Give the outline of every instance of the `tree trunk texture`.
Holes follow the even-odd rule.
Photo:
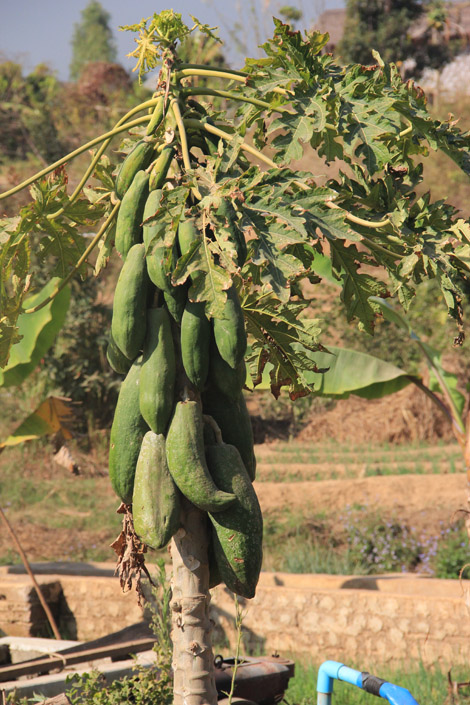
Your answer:
[[[172,625],[174,688],[174,705],[216,705],[217,701],[211,635],[213,625],[209,617],[210,594],[209,589],[208,542],[207,515],[184,499],[182,511],[182,526],[172,539],[171,552],[173,566],[172,589]]]

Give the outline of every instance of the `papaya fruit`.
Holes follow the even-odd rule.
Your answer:
[[[235,446],[238,450],[251,480],[255,480],[256,466],[253,444],[253,432],[243,392],[241,391],[236,399],[231,398],[212,385],[211,385],[202,393],[203,413],[212,416],[220,428],[224,442]]]
[[[162,122],[164,117],[164,98],[165,97],[161,96],[154,108],[150,119],[147,125],[146,131],[146,135],[149,136],[153,135],[158,128]]]
[[[187,254],[193,242],[200,237],[194,222],[193,218],[188,218],[179,222],[177,234],[179,249],[182,255]]]
[[[132,361],[127,358],[117,346],[111,334],[110,335],[106,352],[107,360],[111,367],[116,373],[124,375],[129,371]]]
[[[220,584],[222,580],[217,564],[213,544],[213,536],[214,531],[211,523],[210,526],[209,535],[208,554],[209,576],[209,589],[213,588]]]
[[[163,292],[164,299],[167,309],[175,321],[179,324],[181,324],[182,319],[187,300],[187,294],[189,286],[187,282],[182,285],[173,287],[168,291]]]
[[[111,329],[112,336],[117,346],[128,359],[134,360],[142,348],[145,339],[147,299],[150,285],[146,269],[145,250],[143,244],[136,244],[130,249],[119,276],[115,291]]]
[[[173,401],[175,377],[175,355],[170,321],[167,311],[163,308],[154,308],[148,310],[145,342],[144,343],[140,385],[140,410],[143,417],[152,431],[157,434],[165,433],[173,407]]]
[[[209,377],[212,384],[224,394],[234,400],[238,399],[239,395],[245,384],[246,380],[246,365],[244,359],[234,368],[229,365],[221,356],[219,352],[213,336],[211,336],[209,371]]]
[[[220,577],[229,589],[246,599],[254,597],[262,562],[262,542],[263,526],[261,510],[255,491],[237,449],[233,445],[221,444],[207,447],[206,456],[209,470],[218,487],[235,495],[236,499],[228,508],[214,514],[209,511],[209,517],[214,529],[212,540],[213,551]]]
[[[216,512],[225,508],[233,502],[235,498],[233,494],[224,492],[218,489],[211,477],[205,460],[202,413],[199,404],[193,401],[177,402],[167,435],[166,446],[166,452],[169,471],[175,483],[185,497],[197,507],[202,510]]]
[[[128,504],[132,502],[134,479],[137,462],[144,434],[149,430],[140,412],[139,399],[139,387],[142,359],[138,358],[132,365],[121,385],[110,434],[109,473],[112,487],[122,502]]]
[[[222,199],[217,210],[218,214],[225,218],[227,227],[230,233],[232,241],[237,252],[237,263],[239,267],[243,266],[246,260],[247,254],[247,247],[245,238],[243,234],[240,230],[236,222],[236,216],[234,208],[228,199]]]
[[[135,176],[130,186],[124,195],[120,205],[116,222],[115,247],[124,260],[125,260],[131,247],[136,244],[142,242],[143,236],[142,224],[145,204],[148,196],[148,190],[149,176],[143,171],[138,171]]]
[[[147,268],[149,277],[153,284],[160,290],[164,292],[171,292],[174,287],[171,282],[169,274],[165,271],[164,257],[168,255],[168,250],[160,239],[152,242],[160,227],[155,223],[151,222],[143,226],[143,239],[146,250]],[[144,209],[143,219],[145,220],[155,214],[160,205],[162,194],[161,189],[156,189],[150,192]],[[171,252],[172,260],[172,265],[176,265],[176,255],[174,247]]]
[[[132,506],[134,528],[136,533],[143,542],[152,548],[157,550],[163,548],[170,540],[179,527],[180,523],[180,496],[179,491],[174,483],[168,470],[165,449],[165,439],[163,435],[148,431],[144,436],[137,462],[134,483]]]
[[[236,368],[244,358],[247,344],[243,312],[238,297],[236,289],[233,285],[227,290],[227,298],[221,318],[213,318],[213,324],[214,336],[220,355],[232,368]]]
[[[205,308],[204,303],[198,302],[192,302],[188,300],[182,317],[181,326],[181,351],[183,366],[187,376],[191,383],[195,386],[197,390],[201,391],[206,381],[209,367],[209,354],[211,335],[211,324],[205,313]]]
[[[154,155],[154,142],[145,139],[138,142],[129,154],[125,158],[122,163],[117,174],[115,182],[115,190],[118,198],[122,199],[124,195],[130,186],[137,172],[141,170],[145,170],[150,164]]]
[[[149,176],[149,190],[152,191],[156,189],[160,189],[163,185],[167,176],[170,165],[175,153],[175,148],[171,145],[166,145],[163,149],[151,168]]]

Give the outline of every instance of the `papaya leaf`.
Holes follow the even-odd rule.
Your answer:
[[[307,395],[312,391],[312,387],[306,377],[306,370],[317,370],[316,362],[307,356],[307,352],[323,349],[318,340],[320,330],[317,320],[305,318],[300,315],[307,305],[303,302],[285,304],[279,301],[273,294],[255,289],[249,293],[245,291],[241,301],[246,323],[247,333],[252,336],[251,352],[247,360],[255,387],[262,378],[266,363],[270,363],[269,372],[269,388],[277,399],[283,386],[288,388],[291,399]]]
[[[441,356],[439,352],[431,346],[420,339],[418,335],[412,328],[406,319],[387,301],[378,297],[371,297],[371,299],[379,308],[385,319],[393,323],[405,331],[409,336],[421,349],[428,365],[430,372],[430,380],[429,387],[433,392],[438,391],[444,395],[454,418],[463,430],[464,426],[462,416],[465,405],[465,396],[457,389],[458,379],[456,375],[447,371],[442,367]]]
[[[330,354],[322,352],[313,354],[318,367],[328,368],[326,372],[321,374],[309,372],[305,375],[314,388],[316,394],[331,398],[346,398],[353,394],[368,399],[377,399],[399,391],[419,378],[411,376],[407,372],[388,362],[366,353],[333,346],[327,346]]]
[[[24,420],[6,440],[0,442],[0,452],[9,447],[15,446],[30,440],[34,440],[44,436],[54,434],[60,431],[65,440],[72,438],[71,427],[74,420],[74,414],[69,399],[51,396],[44,400],[37,409]]]
[[[349,321],[356,317],[360,328],[371,334],[373,333],[375,313],[377,308],[372,297],[380,293],[386,293],[386,286],[368,274],[359,272],[358,260],[360,256],[358,250],[353,244],[347,247],[340,241],[336,240],[331,242],[333,269],[341,273],[343,285],[342,299],[346,307],[346,313]]]
[[[37,366],[52,345],[65,320],[70,298],[70,287],[65,287],[49,304],[32,314],[21,313],[18,318],[18,332],[21,339],[12,346],[8,363],[4,369],[0,371],[0,386],[15,386],[21,384],[24,380]],[[27,308],[36,306],[50,295],[55,289],[61,279],[53,278],[39,293],[25,300],[24,304]]]
[[[351,394],[368,399],[375,399],[387,396],[400,390],[419,379],[410,375],[405,371],[388,362],[363,352],[328,345],[328,352],[318,351],[314,352],[306,351],[305,355],[322,371],[306,370],[303,375],[313,394],[325,397],[339,399],[347,399]],[[271,385],[270,374],[272,365],[267,365],[258,388],[263,389],[270,389]]]

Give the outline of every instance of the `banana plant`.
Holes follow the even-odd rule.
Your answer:
[[[242,391],[248,366],[253,386],[260,384],[267,369],[270,391],[277,397],[284,387],[292,400],[314,392],[318,377],[332,362],[321,342],[319,322],[309,317],[305,286],[319,287],[328,272],[339,282],[340,299],[349,319],[371,334],[381,306],[373,297],[393,297],[406,310],[420,281],[435,278],[456,324],[459,344],[464,338],[460,301],[469,278],[470,223],[458,218],[453,206],[415,193],[423,177],[422,163],[430,149],[440,149],[470,175],[470,135],[459,130],[454,121],[440,122],[430,117],[422,91],[411,83],[403,84],[396,66],[385,64],[375,52],[376,66],[340,66],[322,51],[329,37],[318,32],[303,34],[274,18],[274,36],[263,45],[264,58],[247,58],[242,70],[181,61],[177,47],[194,31],[215,39],[213,29],[193,18],[190,26],[170,9],[122,29],[136,33],[135,59],[139,78],[159,67],[154,95],[125,114],[113,128],[0,195],[1,200],[30,185],[32,200],[16,218],[3,220],[0,235],[0,363],[6,364],[23,334],[18,325],[19,314],[32,315],[57,297],[73,276],[99,275],[115,251],[123,262],[116,290],[108,360],[124,376],[111,433],[110,480],[120,499],[125,528],[115,545],[121,559],[121,583],[128,588],[143,568],[144,542],[155,548],[172,536],[173,586],[174,701],[176,705],[216,705],[209,613],[210,587],[221,582],[247,599],[254,594],[261,564],[262,519],[252,483],[255,467],[251,428]],[[32,247],[44,261],[53,259],[59,281],[46,299],[30,307],[25,300],[31,286],[30,257]],[[338,162],[338,176],[319,186],[313,173],[296,168],[299,160],[312,149],[327,163]],[[91,148],[97,149],[78,184],[69,192],[65,164]],[[86,247],[78,231],[83,224],[97,233]],[[109,153],[110,143],[121,135],[118,165]],[[371,376],[368,393],[378,389]],[[197,83],[210,77],[211,86]],[[391,384],[385,373],[380,384]]]

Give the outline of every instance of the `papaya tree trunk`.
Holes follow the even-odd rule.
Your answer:
[[[181,527],[172,539],[171,552],[173,566],[172,589],[172,625],[174,688],[174,705],[217,705],[217,692],[215,687],[214,664],[211,637],[212,623],[209,617],[210,594],[209,589],[208,542],[207,515],[185,500],[182,509]]]

